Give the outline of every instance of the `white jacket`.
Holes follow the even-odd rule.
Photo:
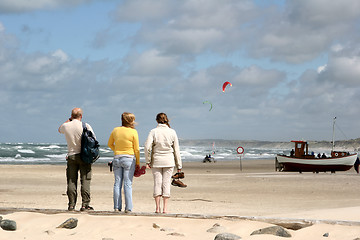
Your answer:
[[[147,164],[150,164],[151,167],[159,168],[168,167],[175,167],[176,165],[177,169],[182,169],[182,164],[178,139],[176,132],[165,124],[158,124],[158,126],[150,131],[150,132],[144,146],[145,158]]]

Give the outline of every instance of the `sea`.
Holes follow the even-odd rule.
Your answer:
[[[66,164],[65,160],[67,153],[67,148],[66,144],[54,143],[0,143],[0,164],[12,164],[17,165],[32,164],[39,165],[44,164],[57,165]],[[206,146],[190,145],[180,145],[180,152],[183,162],[202,162],[205,156],[210,154],[217,161],[239,161],[240,157],[244,160],[265,159],[274,160],[277,154],[289,154],[291,149],[271,148],[264,148],[260,147],[254,148],[250,148],[244,147],[244,151],[241,155],[237,153],[242,151],[237,149],[237,147],[231,146],[223,146],[217,147],[213,145]],[[108,146],[100,146],[100,158],[93,164],[106,164],[113,159],[113,152]],[[140,162],[145,162],[144,155],[144,147],[140,145]]]

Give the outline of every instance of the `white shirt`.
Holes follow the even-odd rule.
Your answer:
[[[178,138],[176,132],[165,124],[158,124],[158,126],[150,131],[150,132],[144,146],[145,156],[146,163],[150,164],[152,168],[153,167],[157,168],[168,167],[172,167],[176,166],[178,170],[182,168],[182,163],[180,153]]]
[[[65,134],[65,137],[67,142],[68,152],[68,156],[79,154],[81,151],[81,136],[83,131],[82,122],[76,119],[73,119],[72,121],[64,123],[60,126],[59,131],[60,133]],[[86,125],[87,129],[91,131],[95,135],[90,125],[86,123]]]

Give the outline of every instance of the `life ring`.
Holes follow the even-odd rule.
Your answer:
[[[338,153],[335,153],[335,157],[338,157]]]
[[[243,154],[244,152],[244,148],[240,146],[237,148],[237,153],[239,154]]]

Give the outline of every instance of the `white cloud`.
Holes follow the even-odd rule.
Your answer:
[[[54,127],[75,106],[83,107],[86,117],[95,129],[99,138],[104,141],[114,126],[118,125],[120,113],[124,111],[134,112],[137,117],[140,136],[144,137],[153,126],[155,114],[163,110],[173,119],[180,137],[197,138],[201,136],[208,138],[289,140],[294,137],[320,140],[326,137],[327,131],[324,123],[334,115],[349,119],[348,129],[355,129],[360,112],[356,106],[360,104],[358,79],[360,75],[359,34],[355,25],[359,19],[356,1],[335,2],[313,1],[286,1],[286,6],[257,6],[254,1],[227,0],[223,1],[207,0],[164,1],[136,0],[124,0],[112,14],[116,20],[94,37],[95,41],[87,39],[83,41],[97,46],[96,51],[108,50],[125,52],[125,56],[113,61],[102,60],[93,61],[86,57],[74,59],[66,46],[61,44],[46,52],[42,49],[30,53],[25,51],[27,45],[0,28],[0,50],[1,112],[11,115],[15,119],[28,119],[30,124],[43,121],[45,114],[47,119],[42,128],[52,133]],[[35,1],[32,6],[25,4],[21,6],[13,1],[3,1],[0,5],[1,11],[30,11],[34,9],[48,9],[72,4],[67,1]],[[221,87],[226,80],[233,84],[223,94]],[[201,103],[206,100],[213,102],[213,110],[209,112],[208,107]],[[28,33],[33,27],[29,21],[22,33]],[[136,27],[128,34],[129,22],[135,22]],[[329,57],[327,62],[315,60],[320,55]],[[81,27],[77,36],[82,37]],[[35,39],[36,33],[28,37]],[[51,30],[48,36],[51,42]],[[83,55],[91,55],[90,51]]]
[[[62,62],[67,62],[69,59],[68,55],[63,51],[60,49],[56,50],[52,55],[52,56],[57,58],[61,61],[60,62],[64,63]]]
[[[51,9],[59,7],[70,6],[78,5],[78,4],[91,1],[92,0],[34,0],[30,1],[26,0],[15,0],[17,1],[9,0],[3,0],[1,1],[0,2],[0,13],[12,13],[25,12],[43,9]]]
[[[170,2],[166,0],[159,0],[155,1],[149,0],[126,0],[121,3],[116,10],[112,14],[113,17],[119,21],[145,21],[145,22],[149,21],[160,20],[167,16],[171,16],[173,12],[175,6]]]
[[[162,7],[146,7],[149,3],[153,4],[153,1],[141,1],[125,1],[118,6],[118,11],[114,13],[116,19],[121,22],[135,21],[141,23],[142,28],[138,31],[137,40],[138,44],[154,44],[159,51],[171,54],[196,54],[209,49],[219,52],[230,52],[238,48],[238,44],[243,41],[242,38],[246,38],[245,33],[242,37],[242,26],[248,21],[254,19],[256,13],[256,9],[252,1],[241,1],[229,0],[224,2],[212,1],[199,1],[189,0],[178,2],[160,1]]]
[[[332,58],[329,67],[329,71],[331,72],[333,80],[340,83],[347,85],[354,86],[358,86],[360,74],[360,56],[344,56],[342,57],[336,57]]]
[[[320,66],[317,68],[317,72],[320,73],[324,71],[325,71],[325,70],[327,66],[326,64],[322,66]]]
[[[352,21],[360,16],[359,8],[360,10],[360,2],[356,0],[352,0],[334,1],[330,2],[325,0],[298,0],[296,1],[289,1],[287,2],[289,13],[289,17],[292,21],[307,24],[317,28],[331,25],[336,27],[340,24],[347,23],[350,21]]]
[[[345,48],[340,44],[336,44],[332,46],[331,45],[331,50],[334,52],[339,52],[343,50]]]
[[[5,30],[5,29],[4,25],[0,22],[0,32],[6,31]]]
[[[284,10],[269,11],[264,15],[262,25],[255,25],[256,32],[254,32],[254,41],[251,45],[251,55],[258,57],[267,57],[277,61],[281,61],[293,63],[302,63],[314,59],[330,48],[334,42],[341,41],[345,35],[358,35],[354,29],[360,16],[360,12],[356,10],[360,8],[360,2],[355,0],[340,1],[334,1],[330,2],[321,0],[315,1],[306,0],[304,1],[287,1]]]
[[[268,8],[262,8],[255,5],[253,1],[235,1],[231,0],[223,1],[201,1],[189,0],[178,2],[159,1],[151,7],[150,0],[141,0],[131,1],[127,0],[120,4],[114,15],[118,21],[123,22],[134,21],[142,24],[136,36],[136,44],[141,44],[151,45],[160,51],[169,54],[198,54],[209,50],[221,54],[227,54],[246,49],[250,56],[258,58],[268,58],[276,61],[292,63],[302,63],[314,59],[330,48],[335,41],[342,39],[345,34],[354,34],[354,27],[360,14],[356,9],[359,9],[359,2],[355,0],[346,0],[346,2],[329,2],[321,0],[315,1],[287,1],[285,8],[276,8],[272,6]]]
[[[167,75],[176,71],[178,64],[177,59],[174,57],[161,55],[159,51],[155,49],[151,49],[144,52],[139,55],[133,55],[129,57],[129,64],[130,66],[127,72],[129,75],[142,76],[156,76]]]

